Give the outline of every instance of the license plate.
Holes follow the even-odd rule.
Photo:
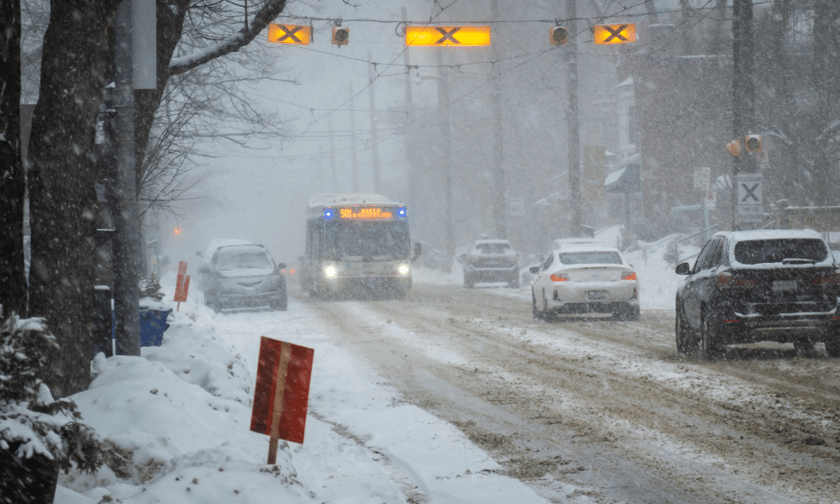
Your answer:
[[[791,291],[797,289],[797,284],[795,280],[778,280],[773,282],[772,286],[772,290],[777,292],[784,291]]]
[[[605,299],[605,292],[603,291],[588,291],[588,299],[591,300],[600,300]]]

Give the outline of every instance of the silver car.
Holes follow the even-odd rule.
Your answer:
[[[287,296],[285,279],[280,270],[286,267],[285,263],[275,264],[270,254],[262,245],[250,244],[217,247],[209,263],[200,267],[200,272],[206,280],[204,288],[204,301],[207,306],[218,312],[224,309],[241,309],[266,308],[278,310],[287,310]]]
[[[612,314],[614,318],[625,320],[637,320],[639,316],[639,288],[636,272],[623,258],[617,249],[595,245],[582,244],[551,251],[538,266],[531,267],[529,271],[536,276],[532,284],[532,301],[534,317],[550,320],[562,315]]]

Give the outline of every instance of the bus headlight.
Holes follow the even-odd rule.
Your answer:
[[[324,274],[326,278],[336,278],[338,272],[336,267],[332,265],[331,265],[324,267]]]
[[[410,267],[406,264],[400,264],[397,269],[398,273],[403,276],[407,276],[410,272]]]

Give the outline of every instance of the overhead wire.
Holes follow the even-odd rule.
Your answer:
[[[492,60],[456,64],[428,64],[408,65],[406,71],[416,68],[464,67],[468,66],[487,65],[495,66],[503,62],[525,58],[525,60],[494,75],[488,75],[484,82],[449,102],[450,105],[461,102],[491,82],[535,60],[558,47],[550,47],[544,50],[510,56]],[[580,36],[591,30],[593,25],[601,23],[611,18],[622,17],[643,17],[650,16],[649,12],[639,13],[628,13],[627,11],[645,5],[645,0],[629,6],[625,6],[617,12],[595,16],[578,17],[574,20],[586,21],[589,25],[579,30],[573,36]],[[311,122],[296,138],[307,138],[306,133],[317,123],[342,109],[381,77],[387,76],[375,70],[372,79],[351,97],[336,107],[321,109],[292,104],[311,111],[330,111]],[[320,53],[374,65],[374,69],[380,65],[390,69],[409,47],[404,47],[397,56],[388,63],[381,63],[301,46],[297,49]],[[544,19],[518,20],[495,20],[458,22],[458,24],[542,23],[551,23],[558,25],[569,22],[572,18],[564,19],[557,18],[552,20]],[[717,11],[718,6],[708,7],[713,0],[707,0],[703,6],[690,9],[694,13],[706,10],[710,11],[696,18],[689,30],[694,28]],[[396,24],[406,24],[415,22],[360,18],[356,19],[341,19],[340,23],[361,22],[376,22]],[[663,40],[667,43],[676,41],[685,29],[675,29],[676,34],[668,42],[666,33],[642,45],[649,46],[655,43],[661,44]],[[326,21],[336,21],[337,18],[322,18],[294,16],[280,16],[295,19],[304,19]],[[682,9],[658,10],[655,14],[664,14],[686,12]],[[431,16],[428,22],[415,23],[430,26],[443,11]],[[431,106],[419,110],[437,111],[438,106]],[[771,5],[770,1],[753,3],[755,5]],[[680,20],[675,27],[685,24],[687,20]],[[459,1],[455,0],[447,9]],[[404,75],[402,72],[390,75]]]

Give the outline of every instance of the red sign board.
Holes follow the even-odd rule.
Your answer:
[[[184,279],[183,285],[181,291],[181,297],[180,299],[176,299],[176,301],[181,302],[187,302],[189,284],[190,282],[190,275],[186,275]]]
[[[309,389],[314,350],[309,348],[262,337],[261,342],[250,430],[271,436],[273,440],[278,438],[297,443],[303,443],[308,402]]]
[[[179,264],[177,276],[175,293],[173,301],[178,302],[186,300],[186,296],[184,290],[184,286],[187,267],[187,263],[183,261],[180,261]]]

